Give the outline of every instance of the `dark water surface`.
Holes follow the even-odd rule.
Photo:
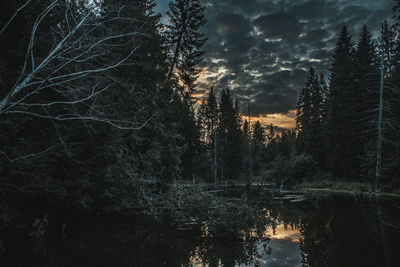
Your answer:
[[[0,266],[122,266],[347,266],[400,266],[400,201],[395,198],[388,199],[371,197],[331,196],[327,197],[275,199],[264,203],[258,199],[258,208],[262,209],[270,221],[263,226],[251,226],[239,232],[209,233],[207,227],[195,225],[185,227],[170,225],[157,225],[146,219],[140,217],[130,220],[105,218],[75,219],[52,228],[50,215],[48,229],[44,235],[36,234],[26,228],[20,230],[4,227],[0,230]]]

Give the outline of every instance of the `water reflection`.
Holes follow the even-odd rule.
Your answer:
[[[247,238],[240,239],[236,239],[239,245],[239,249],[246,248],[246,253],[238,253],[238,247],[232,246],[235,242],[234,240],[228,240],[226,236],[220,240],[222,243],[218,249],[218,241],[214,239],[205,247],[199,247],[195,249],[195,255],[190,258],[188,265],[193,267],[224,266],[238,266],[242,267],[249,266],[269,267],[276,266],[301,266],[302,259],[300,254],[299,247],[301,232],[293,226],[290,226],[274,221],[273,226],[268,226],[261,237],[253,230]],[[209,253],[213,250],[213,261],[210,261],[210,257],[203,255]],[[243,254],[242,258],[236,256]],[[254,239],[249,241],[250,236]]]
[[[297,266],[301,266],[302,259],[300,254],[299,245],[301,237],[301,231],[294,226],[289,226],[283,223],[276,222],[277,225],[273,227],[269,227],[266,233],[270,238],[270,242],[263,242],[258,245],[258,249],[260,253],[261,257],[254,262],[254,266],[266,267],[291,266],[295,267]]]
[[[223,266],[233,267],[238,266],[363,266],[400,266],[400,201],[391,199],[375,199],[333,196],[297,202],[287,200],[268,202],[260,206],[269,220],[269,224],[244,226],[237,231],[214,231],[196,226],[181,230],[173,225],[159,225],[145,218],[136,218],[130,222],[112,219],[85,219],[80,222],[68,222],[63,235],[57,227],[49,229],[44,238],[33,238],[25,231],[16,231],[4,228],[0,229],[0,240],[2,244],[0,251],[0,266],[144,266],[206,266],[210,267]],[[53,222],[50,215],[49,225]]]
[[[281,224],[280,224],[275,227],[269,227],[267,231],[266,230],[266,235],[271,236],[272,241],[273,240],[284,240],[290,242],[296,243],[300,243],[301,233],[299,229],[294,225],[290,226],[283,223]]]

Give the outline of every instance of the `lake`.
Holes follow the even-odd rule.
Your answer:
[[[138,216],[134,218],[104,218],[81,216],[67,219],[66,223],[59,223],[57,227],[51,227],[52,218],[49,214],[49,227],[44,235],[35,236],[30,229],[16,229],[3,227],[0,232],[0,266],[142,266],[275,266],[400,266],[400,201],[396,198],[377,198],[373,196],[352,196],[340,195],[318,196],[287,196],[283,198],[279,197],[271,198],[267,200],[259,197],[253,199],[257,208],[262,210],[266,217],[264,225],[250,226],[239,231],[210,232],[206,225],[188,224],[184,227],[170,224],[155,224],[151,219]]]

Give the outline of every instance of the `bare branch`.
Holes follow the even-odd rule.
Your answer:
[[[86,10],[75,13],[69,2],[62,5],[59,0],[53,0],[51,4],[42,10],[37,17],[31,31],[21,72],[19,77],[0,102],[0,114],[20,114],[48,119],[52,121],[64,121],[75,120],[100,122],[108,124],[119,129],[130,130],[142,129],[155,115],[153,115],[143,122],[143,114],[138,120],[139,112],[130,119],[121,119],[106,115],[105,108],[113,104],[107,100],[108,95],[104,94],[119,82],[111,78],[110,71],[121,66],[136,64],[132,59],[136,51],[141,47],[141,43],[134,38],[147,35],[141,30],[146,23],[133,18],[121,17],[120,10],[99,13],[90,8]],[[38,42],[44,39],[37,35],[46,17],[50,15],[60,7],[62,16],[60,22],[53,27],[53,37],[55,41],[51,44],[47,54],[37,57],[34,52]],[[137,26],[133,31],[121,33],[115,33],[114,26],[121,21],[127,23],[134,22]],[[46,96],[49,91],[56,94],[57,99],[40,101],[42,95]],[[15,12],[14,17],[31,1],[29,0],[25,5]],[[99,97],[103,94],[104,98]],[[51,108],[57,106],[60,108]]]
[[[14,19],[22,9],[23,9],[28,5],[29,5],[30,2],[32,2],[32,0],[29,0],[27,1],[19,8],[15,11],[11,17],[1,29],[0,31],[0,35],[6,30],[8,26]]]
[[[77,114],[64,114],[56,116],[48,115],[44,115],[37,113],[33,112],[16,110],[17,111],[9,111],[5,114],[22,114],[41,118],[59,121],[85,120],[88,121],[100,122],[108,124],[116,128],[123,130],[139,130],[146,126],[155,116],[157,114],[154,114],[149,118],[145,121],[141,123],[129,121],[130,120],[117,120],[92,116],[84,116]]]
[[[5,152],[1,151],[0,152],[10,163],[13,163],[17,161],[33,157],[43,154],[49,151],[54,147],[52,146],[50,146],[50,147],[43,151],[35,153],[28,154],[23,156],[12,159],[8,157],[8,156]]]

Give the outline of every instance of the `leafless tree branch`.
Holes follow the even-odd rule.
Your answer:
[[[1,29],[0,31],[0,35],[5,31],[10,23],[11,23],[21,10],[22,10],[28,5],[29,5],[30,2],[32,2],[32,0],[29,0],[25,2],[21,7],[17,9],[6,23]]]
[[[38,156],[45,153],[49,151],[54,147],[52,146],[51,146],[45,150],[38,152],[29,154],[19,157],[13,159],[9,158],[7,154],[5,152],[1,151],[0,152],[10,163],[13,163],[17,161],[33,157]]]
[[[66,1],[53,0],[51,4],[41,11],[33,25],[23,64],[19,76],[14,85],[0,101],[0,114],[20,114],[58,121],[75,120],[103,122],[117,128],[135,130],[143,128],[155,115],[143,121],[114,118],[101,109],[104,103],[100,106],[96,104],[100,95],[115,89],[116,83],[108,73],[112,70],[128,64],[136,64],[132,59],[141,44],[138,37],[145,35],[141,30],[140,21],[134,18],[121,17],[120,11],[99,13],[94,9],[88,8],[77,13],[72,10],[70,2]],[[56,41],[52,44],[45,56],[37,57],[34,52],[36,46],[39,41],[40,28],[47,17],[59,9],[64,11],[60,12],[63,17],[59,24],[55,26],[53,35]],[[119,21],[128,21],[138,23],[138,27],[133,31],[116,34],[112,27]],[[58,94],[61,99],[51,101],[46,98],[40,101],[42,95],[46,94],[50,90]],[[1,29],[0,36],[7,26],[32,0],[29,0],[15,12],[5,26]],[[77,105],[90,107],[92,114],[88,114],[86,109],[78,109]],[[60,106],[56,112],[50,107]],[[37,110],[41,107],[41,112]]]

